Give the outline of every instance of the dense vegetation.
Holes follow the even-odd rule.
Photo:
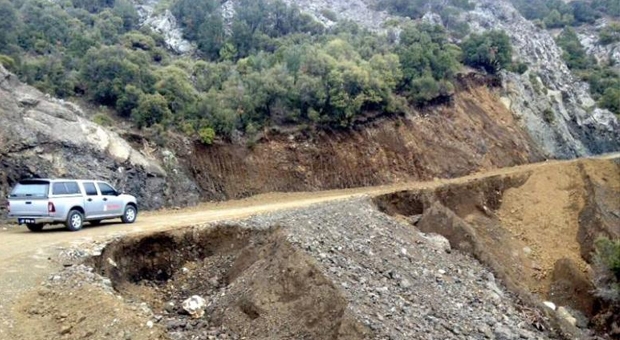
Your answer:
[[[616,17],[620,17],[620,3],[616,0],[595,0],[589,1],[579,0],[568,2],[561,0],[510,0],[521,13],[525,17],[530,20],[536,20],[539,24],[543,24],[548,28],[559,28],[568,25],[573,25],[592,24],[597,19],[605,15]]]
[[[345,127],[355,123],[357,117],[369,113],[395,114],[404,111],[410,105],[424,105],[449,101],[454,89],[453,79],[464,63],[494,72],[508,65],[511,51],[506,34],[494,32],[464,40],[464,55],[460,46],[452,44],[443,28],[426,24],[405,26],[398,43],[388,37],[372,34],[347,21],[327,30],[297,9],[280,1],[244,0],[237,2],[238,15],[226,23],[222,18],[218,0],[177,0],[171,7],[183,27],[187,39],[196,43],[199,59],[174,57],[165,49],[162,37],[146,28],[139,28],[137,11],[128,0],[69,0],[54,2],[43,0],[0,0],[0,62],[40,89],[60,97],[82,97],[95,104],[113,108],[119,115],[130,118],[140,127],[158,131],[174,128],[210,144],[216,137],[227,138],[239,132],[252,136],[265,126],[283,125]],[[98,115],[98,122],[110,122]]]

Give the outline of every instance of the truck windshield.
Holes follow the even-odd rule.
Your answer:
[[[49,182],[39,181],[27,181],[18,183],[11,193],[9,197],[46,197],[48,193],[49,187]]]

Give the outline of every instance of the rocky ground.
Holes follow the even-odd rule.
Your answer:
[[[603,339],[614,339],[615,330],[602,328],[616,319],[592,296],[588,281],[592,237],[602,233],[616,239],[619,235],[620,162],[611,158],[527,166],[522,169],[450,181],[421,184],[405,190],[375,192],[366,196],[350,196],[291,210],[261,210],[268,212],[248,218],[240,210],[229,216],[245,216],[244,220],[195,225],[190,227],[121,235],[111,233],[104,239],[84,238],[52,256],[45,252],[32,255],[44,261],[30,262],[33,271],[48,262],[66,267],[58,273],[49,275],[39,288],[18,297],[10,310],[11,319],[3,319],[7,309],[0,310],[0,323],[13,322],[6,328],[0,326],[0,334],[9,339],[420,339],[599,339],[589,327],[595,327]],[[145,224],[168,218],[199,222],[198,215],[207,216],[211,211],[145,216]],[[53,231],[40,236],[47,239],[61,235]],[[83,230],[91,235],[104,229]]]
[[[151,339],[166,333],[171,339],[287,339],[291,338],[396,339],[542,339],[551,337],[543,315],[523,305],[502,287],[491,272],[471,257],[450,249],[449,243],[440,236],[420,233],[409,225],[379,212],[369,199],[358,199],[315,206],[311,208],[258,216],[241,222],[197,227],[171,233],[154,235],[145,239],[123,239],[108,247],[96,262],[97,271],[108,274],[112,280],[99,276],[90,266],[74,265],[51,277],[34,300],[21,307],[32,319],[49,327],[50,335],[70,339],[87,337],[100,338],[121,333],[125,339]],[[115,310],[111,314],[99,313],[89,326],[79,314],[88,312],[77,308],[73,294],[97,302],[98,310]],[[193,318],[182,308],[182,302],[195,294],[207,300],[205,317]],[[85,253],[64,252],[68,258],[81,258]],[[107,322],[116,325],[113,332],[100,326]]]

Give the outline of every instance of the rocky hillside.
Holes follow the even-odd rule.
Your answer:
[[[141,207],[148,209],[156,208],[165,205],[186,205],[198,202],[198,192],[192,181],[183,174],[181,169],[175,169],[175,161],[158,159],[157,155],[164,154],[163,150],[150,155],[134,148],[117,133],[92,122],[77,105],[56,99],[18,81],[17,77],[0,66],[0,125],[3,131],[0,135],[0,196],[4,199],[18,179],[29,177],[52,177],[95,178],[109,181],[121,189],[138,196]]]
[[[490,30],[503,30],[510,36],[514,51],[514,59],[529,66],[524,74],[503,72],[502,100],[519,120],[518,125],[525,129],[547,157],[565,158],[609,152],[620,149],[619,125],[618,118],[605,109],[599,108],[589,93],[588,85],[571,73],[562,57],[562,52],[550,32],[540,28],[524,18],[508,1],[477,0],[472,2],[475,6],[473,10],[463,12],[460,19],[468,23],[473,31],[478,33]],[[351,20],[371,30],[386,33],[387,21],[407,22],[408,19],[389,14],[379,8],[376,1],[363,0],[317,1],[291,0],[287,2],[298,7],[329,28],[338,20]],[[617,44],[603,46],[587,29],[579,36],[588,51],[602,61],[618,61]],[[422,19],[442,26],[449,18],[429,11]],[[225,16],[234,16],[234,1],[230,0],[223,5]],[[171,38],[166,41],[177,50],[179,44],[177,39]],[[169,32],[178,32],[179,27],[170,27]],[[160,23],[170,20],[160,15]],[[158,21],[151,18],[146,22]],[[331,17],[330,13],[338,14]]]
[[[507,2],[499,1],[479,1],[475,10],[466,14],[468,20],[477,30],[494,29],[502,29],[511,37],[516,57],[529,65],[529,70],[523,74],[505,73],[503,86],[505,101],[515,115],[522,118],[522,125],[550,157],[570,157],[607,152],[620,149],[619,124],[618,119],[608,111],[598,108],[588,91],[588,85],[572,75],[562,58],[562,52],[548,32],[535,27],[533,23],[526,20]]]
[[[2,126],[12,133],[2,133],[0,193],[4,194],[22,176],[96,177],[106,179],[139,196],[147,208],[189,204],[201,199],[225,199],[265,192],[339,188],[462,175],[485,168],[502,167],[550,158],[568,158],[620,150],[620,123],[614,114],[597,106],[586,85],[572,73],[551,33],[526,20],[508,1],[475,0],[466,6],[440,7],[428,3],[409,18],[380,6],[395,2],[362,0],[269,2],[274,15],[261,16],[266,9],[246,1],[149,1],[84,4],[40,6],[29,0],[22,4],[3,1],[0,5],[19,22],[1,37],[0,62],[13,68],[15,76],[2,68]],[[486,49],[486,68],[462,55],[468,43],[495,30],[502,30],[508,39],[501,50]],[[113,113],[98,125],[89,120],[95,113],[72,104],[76,98],[92,107],[105,106]],[[57,18],[58,31],[41,31],[40,16]],[[66,99],[57,101],[20,81]],[[469,35],[456,32],[466,22]],[[84,31],[80,39],[66,32]],[[493,60],[496,52],[508,60]],[[198,25],[195,16],[208,21]]]

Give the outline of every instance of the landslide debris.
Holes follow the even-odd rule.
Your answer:
[[[67,339],[116,337],[138,339],[373,339],[500,339],[597,338],[587,327],[597,328],[602,336],[615,315],[592,296],[588,265],[590,259],[578,256],[592,245],[587,240],[601,233],[617,238],[619,162],[610,160],[585,160],[571,163],[559,163],[522,172],[513,172],[369,198],[343,200],[299,209],[256,216],[246,220],[196,226],[178,230],[120,238],[112,241],[83,265],[73,265],[48,280],[40,291],[20,301],[15,334],[26,334],[25,339],[60,338]],[[541,220],[549,226],[536,229],[510,223]],[[101,311],[81,328],[81,315]],[[526,201],[539,196],[538,203],[521,202],[528,210],[519,209],[519,197]],[[558,235],[553,228],[569,224],[563,235]],[[566,251],[558,252],[555,242]],[[578,248],[569,246],[577,239]]]
[[[492,269],[510,289],[532,303],[548,300],[561,307],[568,307],[575,318],[577,326],[596,328],[604,333],[611,328],[615,319],[611,316],[601,319],[600,314],[607,314],[608,305],[593,295],[591,264],[594,241],[600,236],[616,239],[620,238],[620,162],[616,160],[582,160],[575,162],[544,167],[531,172],[496,176],[442,187],[436,190],[407,191],[381,196],[374,200],[379,208],[391,215],[402,216],[422,231],[439,233],[448,239],[452,247],[471,254]]]
[[[546,322],[542,315],[520,304],[484,266],[464,253],[448,250],[442,237],[420,233],[414,228],[382,213],[366,198],[314,206],[310,208],[259,216],[241,222],[197,227],[171,232],[122,239],[107,246],[95,264],[98,272],[110,278],[114,288],[127,300],[146,303],[153,311],[156,324],[166,330],[172,339],[218,339],[222,338],[283,339],[389,339],[485,338],[526,339],[548,338],[548,333],[539,331]],[[182,302],[195,294],[206,300],[205,315],[195,319],[183,309]]]

